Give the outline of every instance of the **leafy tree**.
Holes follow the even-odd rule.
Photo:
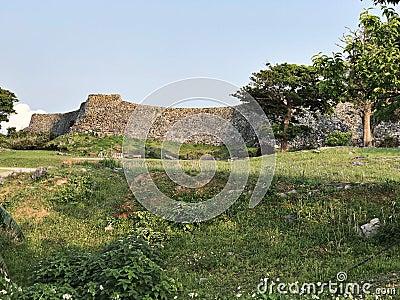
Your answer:
[[[400,119],[400,79],[399,75],[400,69],[400,17],[393,9],[383,7],[383,21],[379,16],[371,15],[367,9],[361,13],[359,28],[355,31],[351,31],[343,37],[341,46],[343,50],[330,56],[319,54],[313,57],[314,65],[324,79],[319,82],[320,88],[335,98],[353,103],[361,109],[363,124],[363,145],[367,147],[372,146],[371,119],[377,123],[383,120],[391,120]]]
[[[312,66],[308,66],[284,63],[273,66],[267,62],[267,69],[252,74],[250,82],[234,95],[245,102],[247,93],[251,95],[260,105],[273,123],[275,137],[281,141],[281,148],[282,152],[286,152],[288,145],[288,141],[298,135],[304,130],[304,126],[299,126],[296,122],[296,116],[303,114],[306,109],[312,113],[319,111],[324,112],[328,111],[331,107],[329,102],[324,98],[316,87],[318,80],[318,74]]]
[[[17,132],[16,127],[10,127],[8,128],[7,129],[7,137],[15,137],[17,136]]]
[[[374,4],[376,5],[381,4],[394,4],[394,5],[399,3],[400,1],[400,0],[374,0]]]
[[[6,122],[10,120],[8,118],[11,113],[15,113],[14,106],[14,102],[18,102],[18,100],[15,94],[10,91],[3,89],[0,86],[0,122],[6,121]]]

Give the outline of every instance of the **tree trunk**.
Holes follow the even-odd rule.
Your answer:
[[[281,152],[286,152],[288,147],[288,132],[290,121],[292,116],[292,112],[291,107],[288,107],[286,116],[285,117],[283,124],[283,135],[281,145]]]
[[[366,101],[364,105],[363,114],[363,146],[366,147],[371,147],[372,145],[371,123],[371,118],[372,104],[370,101]]]

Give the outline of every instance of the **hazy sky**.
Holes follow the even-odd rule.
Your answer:
[[[357,25],[359,15],[363,8],[372,6],[372,0],[285,0],[237,1],[233,0],[163,1],[137,1],[133,0],[105,1],[98,0],[38,1],[0,0],[0,86],[16,93],[21,103],[28,104],[31,110],[43,110],[47,112],[63,112],[77,109],[90,93],[119,93],[126,101],[141,102],[144,97],[156,89],[170,82],[190,77],[210,77],[225,80],[239,86],[246,84],[251,73],[264,68],[266,62],[276,63],[287,62],[301,64],[311,64],[311,56],[319,52],[330,53],[336,49],[335,44],[346,30],[346,26],[354,29]]]

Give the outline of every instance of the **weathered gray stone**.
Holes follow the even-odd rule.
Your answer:
[[[72,132],[91,133],[100,137],[108,135],[123,135],[132,112],[136,109],[143,109],[144,113],[149,113],[153,110],[162,114],[156,119],[149,131],[146,135],[148,139],[163,140],[169,130],[173,125],[187,116],[208,114],[217,116],[230,122],[241,134],[245,142],[254,140],[254,132],[249,124],[239,112],[233,107],[193,108],[174,108],[150,107],[154,109],[149,111],[149,106],[145,106],[121,100],[120,95],[89,95],[87,101],[82,103],[79,110],[73,112],[62,114],[33,114],[28,130],[35,133],[51,131],[54,135],[60,135]],[[218,138],[207,134],[197,134],[189,137],[187,142],[194,143],[203,143],[216,145],[220,145],[222,141]],[[178,131],[170,140],[179,142],[184,142],[183,138]],[[187,127],[188,132],[196,132],[197,124],[188,122]],[[137,124],[137,131],[139,137],[141,124]],[[203,122],[200,118],[197,122]]]
[[[46,173],[46,169],[42,167],[37,168],[34,172],[34,173],[31,174],[31,178],[34,180],[41,177]]]
[[[62,114],[33,114],[28,130],[35,133],[51,131],[56,136],[72,132],[90,133],[101,138],[107,135],[123,135],[132,112],[137,108],[150,107],[121,100],[121,95],[114,94],[110,95],[96,94],[89,95],[87,101],[82,103],[79,110]],[[327,136],[335,131],[346,132],[353,132],[352,142],[353,146],[362,145],[362,123],[359,110],[354,105],[347,103],[341,103],[336,106],[333,114],[329,116],[324,115],[314,116],[306,110],[302,116],[297,118],[297,122],[310,128],[310,132],[297,137],[288,145],[292,148],[314,148],[321,147]],[[147,136],[150,139],[162,140],[168,131],[180,120],[188,116],[202,114],[209,114],[217,116],[229,121],[241,134],[245,142],[254,140],[254,131],[247,122],[234,107],[194,108],[163,108],[154,106],[154,111],[162,111],[161,115],[156,119]],[[400,123],[383,122],[374,127],[374,145],[382,145],[386,136],[393,136],[400,146]],[[205,134],[197,134],[189,138],[186,142],[195,143],[203,143],[217,145],[221,145],[221,140],[213,136]],[[196,132],[196,122],[188,125],[187,131]],[[172,138],[179,142],[183,140],[178,131]],[[140,123],[135,129],[140,133]]]
[[[201,284],[208,281],[208,278],[200,278],[199,280],[199,284]]]
[[[380,227],[381,226],[379,218],[375,218],[370,221],[370,222],[363,225],[359,228],[357,226],[356,230],[361,236],[370,237],[371,237],[377,234]]]

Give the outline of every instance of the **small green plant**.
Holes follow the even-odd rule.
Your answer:
[[[17,223],[5,209],[0,205],[0,229],[4,229],[6,232],[10,234],[12,238],[16,241],[23,241],[24,239],[24,235],[22,231]]]
[[[385,135],[383,142],[381,146],[387,148],[393,148],[399,146],[397,145],[397,141],[396,137],[395,137],[391,135],[387,135],[386,137]]]
[[[2,276],[0,273],[0,296],[2,300],[12,300],[17,299],[16,297],[16,293],[18,293],[22,292],[22,288],[20,287],[15,283],[11,282],[11,280],[6,276]]]
[[[54,200],[59,203],[72,203],[74,204],[90,199],[93,193],[93,190],[95,183],[91,177],[86,175],[82,176],[77,176],[75,175],[68,178],[68,183],[57,190],[55,195]]]
[[[121,162],[113,159],[104,159],[99,162],[99,165],[112,169],[121,168],[122,166]]]
[[[3,276],[7,276],[8,274],[8,269],[2,257],[1,256],[0,254],[0,277]]]
[[[329,134],[324,142],[324,145],[327,146],[349,146],[350,144],[351,138],[353,134],[351,133],[353,132],[344,132],[334,131],[333,133]]]

